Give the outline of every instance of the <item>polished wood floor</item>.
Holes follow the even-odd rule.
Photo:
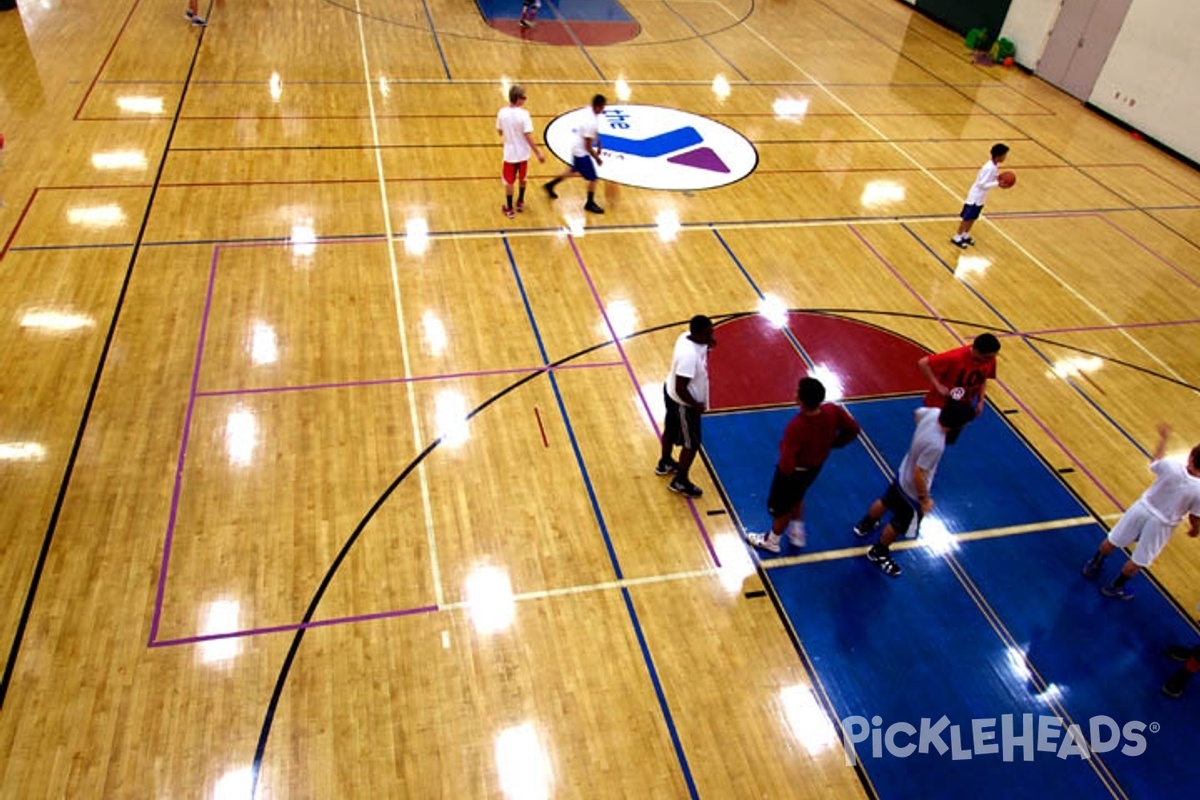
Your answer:
[[[1170,421],[1174,454],[1200,441],[1200,175],[1023,72],[973,64],[957,37],[893,0],[731,0],[623,3],[643,32],[626,45],[551,47],[494,31],[467,2],[213,2],[206,30],[187,24],[181,0],[137,0],[113,4],[28,3],[1,14],[4,161],[0,169],[0,353],[0,641],[6,661],[0,717],[0,797],[24,798],[279,797],[861,797],[875,790],[847,766],[835,736],[804,744],[780,697],[804,697],[819,718],[822,697],[754,567],[707,474],[694,473],[707,494],[693,505],[669,494],[650,471],[658,455],[651,414],[674,340],[690,315],[752,313],[765,293],[793,308],[839,310],[939,351],[988,328],[1008,334],[994,396],[1021,410],[1012,423],[1106,523],[1142,492],[1156,422]],[[535,187],[523,215],[504,219],[494,118],[508,81],[525,82],[537,130],[598,92],[711,117],[745,134],[761,155],[754,175],[728,187],[687,194],[629,188],[603,194],[609,213],[580,222],[578,180],[552,205]],[[1008,142],[1018,187],[993,194],[967,254],[949,244],[963,196],[994,140]],[[1185,609],[1200,602],[1200,547],[1180,535],[1152,571]],[[619,307],[633,336],[615,347],[608,324]],[[775,113],[779,99],[805,101],[802,116]],[[680,221],[673,239],[655,228],[664,211]],[[562,168],[533,164],[533,186]]]

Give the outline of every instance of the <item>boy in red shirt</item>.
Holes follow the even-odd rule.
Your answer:
[[[769,492],[767,507],[774,519],[770,533],[748,533],[745,538],[753,546],[772,553],[779,553],[781,537],[786,527],[789,540],[795,547],[804,547],[806,543],[803,512],[805,494],[815,480],[832,449],[844,447],[854,441],[862,430],[857,421],[840,405],[824,402],[827,390],[816,378],[806,377],[800,380],[796,396],[802,410],[787,424],[780,447],[780,455]]]
[[[944,407],[947,398],[953,391],[955,399],[960,399],[969,404],[977,418],[983,409],[987,380],[996,378],[996,357],[1001,347],[1000,342],[993,334],[985,333],[976,337],[972,344],[925,357],[919,360],[918,367],[932,386],[923,400],[926,407]],[[958,438],[959,428],[947,438],[947,444],[953,444]]]

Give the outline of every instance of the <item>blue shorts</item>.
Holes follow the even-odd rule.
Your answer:
[[[967,221],[973,221],[979,218],[983,209],[983,205],[964,204],[960,215],[962,220]]]
[[[577,156],[573,157],[572,169],[589,182],[597,180],[597,175],[593,159],[589,156]]]

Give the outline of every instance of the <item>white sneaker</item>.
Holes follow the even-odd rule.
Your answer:
[[[789,524],[788,531],[788,537],[790,544],[798,548],[804,548],[807,542],[805,525],[801,522]]]
[[[746,538],[747,542],[754,547],[772,553],[779,553],[781,549],[780,546],[780,539],[772,533],[747,533]]]

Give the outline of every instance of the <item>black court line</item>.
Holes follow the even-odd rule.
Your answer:
[[[22,643],[48,557],[78,456],[107,362],[148,221],[178,122],[178,116],[186,98],[188,82],[195,69],[204,35],[204,29],[200,29],[172,123],[145,207],[140,225],[115,304],[84,407],[34,569],[30,579],[20,617],[6,660],[3,676],[0,680],[0,709],[2,709],[9,690]]]

